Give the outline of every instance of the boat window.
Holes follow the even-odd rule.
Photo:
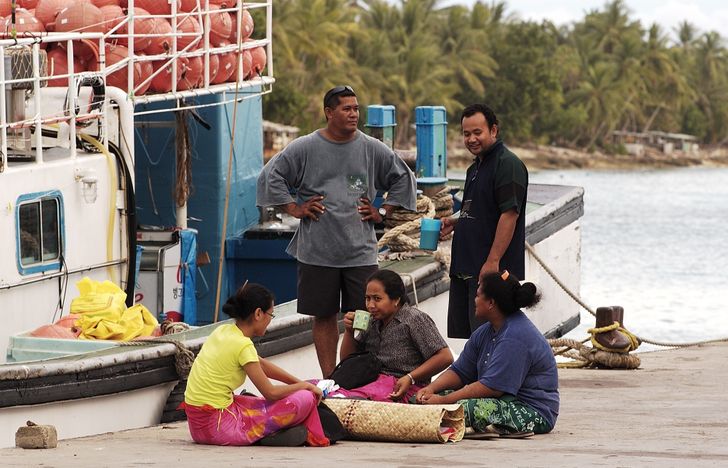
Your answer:
[[[50,195],[21,197],[18,208],[18,235],[19,269],[22,274],[34,273],[58,268],[61,255],[61,202],[60,194],[56,196]]]

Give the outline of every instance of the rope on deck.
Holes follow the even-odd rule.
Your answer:
[[[579,297],[568,288],[545,263],[530,244],[526,241],[525,246],[531,255],[564,292],[583,308],[596,318],[596,312],[591,308]],[[628,334],[640,343],[645,343],[663,347],[682,348],[702,345],[711,343],[728,342],[728,337],[708,340],[689,342],[676,343],[664,342],[653,340],[632,334],[622,327],[620,330]],[[591,337],[590,337],[583,341],[591,340]]]
[[[446,186],[431,197],[419,195],[417,199],[416,212],[413,212],[399,208],[394,210],[392,214],[385,221],[386,232],[378,242],[378,248],[389,247],[389,252],[382,256],[379,260],[400,260],[425,255],[432,255],[436,260],[449,268],[450,260],[449,250],[439,247],[436,251],[432,252],[421,250],[419,246],[421,219],[425,217],[439,219],[453,214],[453,197],[451,193],[451,187]],[[450,240],[451,234],[442,240]]]

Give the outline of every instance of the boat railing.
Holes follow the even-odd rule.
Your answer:
[[[230,6],[209,0],[197,0],[190,11],[177,11],[183,3],[159,1],[170,8],[169,14],[152,14],[135,7],[135,0],[128,0],[127,14],[111,19],[115,23],[101,32],[14,32],[15,24],[9,25],[0,41],[0,84],[4,91],[0,96],[0,173],[8,167],[8,144],[15,150],[15,157],[25,153],[31,161],[42,162],[43,127],[68,125],[70,129],[69,141],[74,142],[79,127],[88,127],[95,119],[105,123],[109,101],[107,87],[114,86],[122,90],[135,115],[139,115],[226,104],[269,93],[274,83],[272,57],[272,0],[247,1],[239,0]],[[151,54],[137,48],[143,41],[166,39]],[[213,28],[213,23],[222,19],[226,26],[233,24],[228,37],[220,36],[220,29]],[[228,66],[224,75],[219,75],[219,64],[224,60]],[[197,98],[215,94],[221,95],[222,99],[206,100]],[[96,25],[84,25],[81,29],[87,31]],[[71,155],[75,156],[75,144],[71,144]],[[53,93],[49,88],[66,88]],[[107,133],[103,131],[98,134],[103,138]],[[60,99],[46,99],[61,95]],[[255,25],[258,32],[252,36]],[[258,24],[253,23],[254,14]]]

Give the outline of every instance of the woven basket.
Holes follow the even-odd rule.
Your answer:
[[[464,410],[460,404],[442,405],[417,405],[360,400],[331,398],[324,401],[326,405],[334,411],[344,427],[348,431],[350,439],[372,441],[409,442],[424,442],[443,443],[449,441],[457,442],[464,437]],[[441,428],[454,428],[453,434],[442,434]]]

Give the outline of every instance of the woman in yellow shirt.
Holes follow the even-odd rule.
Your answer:
[[[313,446],[328,446],[329,441],[324,434],[317,410],[317,405],[322,395],[321,389],[310,383],[302,381],[270,362],[258,356],[251,338],[264,335],[273,317],[274,296],[268,289],[258,284],[245,284],[223,305],[223,311],[235,320],[235,324],[224,324],[215,329],[206,341],[194,362],[188,380],[183,407],[187,415],[190,433],[194,441],[201,444],[224,445],[249,445],[287,428],[302,426],[306,431],[306,444]],[[248,376],[263,396],[235,395],[233,391],[243,385]],[[284,385],[275,385],[269,379],[280,381]]]

